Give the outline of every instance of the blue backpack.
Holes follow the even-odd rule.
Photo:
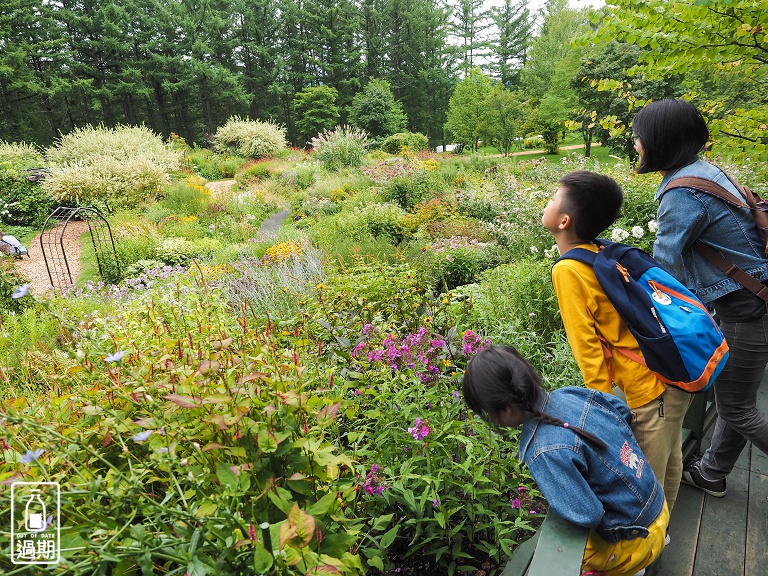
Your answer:
[[[670,274],[661,268],[652,257],[640,249],[623,244],[598,239],[594,241],[600,248],[597,253],[581,248],[571,249],[558,259],[572,259],[591,265],[602,289],[638,342],[642,356],[629,349],[613,347],[629,358],[646,366],[664,382],[691,393],[707,390],[723,368],[728,357],[728,347],[721,330],[702,302]],[[611,355],[611,345],[601,337],[606,357]]]

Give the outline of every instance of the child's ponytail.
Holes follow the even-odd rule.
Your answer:
[[[502,412],[511,405],[516,405],[542,423],[567,428],[600,449],[606,449],[605,443],[593,434],[577,426],[573,426],[535,408],[537,398],[545,393],[541,377],[525,358],[515,349],[509,346],[491,346],[480,351],[469,363],[462,382],[463,394],[468,407],[487,421],[494,422],[494,416]]]

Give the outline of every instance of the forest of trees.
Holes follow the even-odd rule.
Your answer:
[[[191,142],[199,142],[234,114],[284,123],[293,142],[297,142],[294,96],[309,86],[328,86],[336,89],[340,121],[345,123],[353,96],[373,78],[387,79],[407,115],[409,130],[425,132],[434,143],[442,140],[447,104],[461,71],[482,59],[490,72],[511,86],[523,64],[535,21],[524,0],[505,0],[501,6],[488,11],[480,0],[454,0],[448,3],[431,0],[129,0],[113,1],[77,0],[5,0],[0,21],[0,115],[4,139],[46,143],[82,124],[143,123],[164,136],[174,131]]]
[[[495,109],[491,129],[514,115],[525,118],[527,129],[542,134],[580,128],[586,142],[607,141],[631,154],[627,126],[634,108],[651,99],[687,94],[705,106],[731,135],[758,144],[765,141],[765,65],[768,49],[760,22],[768,21],[765,2],[690,0],[681,2],[609,0],[602,10],[575,9],[565,0],[549,0],[535,12],[525,0],[220,0],[5,0],[0,15],[0,139],[48,145],[60,135],[85,125],[143,124],[166,137],[173,133],[199,145],[232,115],[274,121],[285,126],[292,145],[304,146],[316,124],[299,113],[325,100],[322,124],[344,124],[353,119],[362,93],[373,79],[379,93],[388,86],[404,115],[401,128],[427,135],[431,146],[447,143],[463,130],[467,145],[477,140],[477,132],[451,121],[451,100],[458,86],[480,71],[482,94],[462,90],[462,101]],[[736,124],[724,120],[736,114]]]

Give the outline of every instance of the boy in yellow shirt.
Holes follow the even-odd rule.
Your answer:
[[[618,352],[610,353],[613,347],[627,348],[642,356],[636,340],[603,291],[590,265],[571,259],[562,259],[552,267],[552,279],[569,342],[587,387],[612,394],[615,385],[622,393],[632,413],[631,426],[640,447],[664,490],[670,513],[678,493],[682,471],[682,422],[691,400],[691,395],[679,389],[668,386],[646,367]],[[544,210],[542,224],[552,233],[560,254],[578,246],[595,252],[599,249],[592,241],[617,219],[623,202],[623,193],[617,182],[608,176],[586,171],[576,171],[563,176],[554,195]],[[601,343],[601,337],[610,345],[606,350]]]

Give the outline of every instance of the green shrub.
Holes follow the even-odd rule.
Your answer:
[[[55,147],[49,148],[46,152],[47,159],[51,164],[50,173],[42,182],[43,190],[60,203],[71,206],[96,206],[111,211],[121,207],[134,208],[155,195],[163,183],[167,182],[170,173],[179,169],[181,165],[181,153],[162,141],[161,137],[144,127],[119,126],[115,128],[91,127],[77,129],[61,138]]]
[[[115,249],[122,269],[126,269],[139,260],[156,259],[157,250],[161,237],[156,228],[147,220],[138,219],[131,222],[123,222],[113,226],[112,230],[115,243]]]
[[[163,261],[152,259],[142,259],[132,263],[123,270],[123,278],[134,278],[139,276],[149,270],[166,267],[166,265]]]
[[[333,171],[348,167],[353,167],[362,165],[365,158],[367,135],[364,131],[357,128],[346,126],[338,126],[332,131],[324,131],[310,141],[316,157],[327,170]]]
[[[480,242],[474,238],[462,237],[452,237],[450,238],[437,240],[426,247],[422,257],[423,264],[426,268],[428,276],[434,279],[436,289],[443,291],[449,290],[476,281],[482,271],[495,267],[502,263],[509,261],[509,253],[494,243],[488,243]]]
[[[163,194],[158,204],[165,209],[171,214],[178,217],[191,216],[199,217],[201,214],[205,213],[212,202],[211,191],[205,187],[203,183],[190,179],[181,182],[177,182],[170,186],[164,188]]]
[[[233,154],[247,158],[256,159],[274,156],[287,148],[286,141],[286,129],[270,121],[257,121],[242,119],[236,115],[229,118],[225,125],[217,129],[215,136],[215,148],[218,152]]]
[[[523,149],[542,149],[546,146],[543,137],[537,136],[533,136],[524,138],[523,143]]]
[[[30,170],[44,165],[43,155],[32,145],[21,143],[8,143],[0,140],[0,190],[2,194],[0,198],[0,224],[20,226],[29,226],[40,227],[53,209],[54,201],[38,184],[29,180]]]
[[[557,331],[563,328],[560,310],[550,274],[552,261],[539,258],[525,258],[482,273],[473,291],[473,325],[484,334],[496,340],[506,341],[515,334],[534,333],[541,335],[545,342],[549,341]]]
[[[12,257],[8,257],[4,254],[0,254],[0,312],[5,311],[22,311],[29,303],[28,299],[12,297],[27,280],[16,271]]]
[[[203,178],[207,180],[218,180],[228,178],[233,178],[246,159],[241,156],[230,154],[218,154],[210,150],[196,148],[188,153],[188,158],[191,163],[195,172]]]
[[[254,163],[250,163],[238,170],[235,176],[239,183],[245,184],[259,181],[267,179],[272,175],[271,171],[268,165],[262,162],[258,162]]]
[[[420,171],[410,176],[398,176],[391,179],[385,184],[381,193],[381,198],[386,202],[394,202],[404,209],[408,210],[413,209],[416,205],[425,200],[431,195],[432,183],[426,172]]]
[[[360,239],[364,235],[368,234],[376,238],[384,239],[393,244],[397,244],[403,240],[408,231],[406,220],[406,212],[397,205],[389,203],[372,203],[365,206],[356,208],[349,212],[344,212],[337,215],[339,226],[343,232],[356,239]]]
[[[381,145],[381,149],[390,154],[398,154],[402,152],[404,148],[412,152],[417,152],[427,150],[428,146],[428,139],[424,134],[420,133],[403,132],[391,135],[386,138]]]
[[[193,259],[198,256],[198,252],[193,241],[178,237],[166,237],[161,240],[156,251],[157,258],[170,265],[187,265]]]

